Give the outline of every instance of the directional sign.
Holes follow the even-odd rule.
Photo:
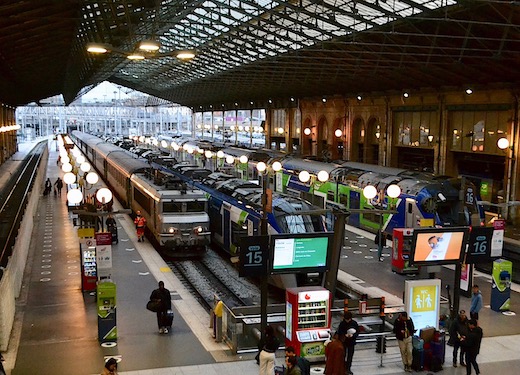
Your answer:
[[[239,257],[239,276],[244,277],[266,277],[267,275],[269,236],[251,236],[249,237],[243,237],[241,243]]]
[[[473,227],[470,233],[468,244],[468,248],[466,256],[466,264],[472,264],[490,262],[491,260],[491,250],[493,234],[493,227]]]

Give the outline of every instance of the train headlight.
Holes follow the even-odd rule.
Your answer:
[[[172,234],[176,234],[178,233],[178,229],[174,227],[169,227],[168,230],[169,233]]]
[[[196,227],[194,228],[194,232],[195,234],[199,234],[203,232],[204,228],[201,226]]]

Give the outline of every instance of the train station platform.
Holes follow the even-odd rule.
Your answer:
[[[119,243],[113,245],[113,265],[111,277],[117,286],[117,317],[118,339],[115,347],[102,347],[98,340],[95,294],[81,292],[79,240],[66,206],[66,197],[64,192],[61,197],[41,196],[21,294],[17,302],[16,320],[4,364],[8,375],[41,375],[63,373],[92,375],[101,373],[105,358],[114,357],[119,358],[119,373],[136,375],[169,374],[257,374],[259,370],[254,360],[254,353],[234,355],[224,343],[215,343],[209,324],[209,315],[176,277],[164,261],[148,242],[138,243],[133,223],[127,214],[115,214],[119,232]],[[346,245],[342,252],[338,279],[354,288],[362,288],[375,296],[385,294],[388,303],[400,301],[405,277],[391,273],[389,261],[380,262],[372,254],[373,240],[348,227]],[[515,317],[493,312],[487,306],[482,313],[481,324],[485,336],[478,359],[482,374],[498,373],[515,374],[520,364],[520,325]],[[396,345],[389,345],[380,368],[380,355],[360,345],[355,355],[352,371],[356,374],[403,374],[399,351]],[[171,292],[175,317],[172,332],[166,335],[158,333],[155,314],[146,310],[145,305],[160,279]],[[46,175],[54,182],[61,173],[56,164],[58,153],[51,147]],[[463,367],[451,368],[451,354],[448,346],[444,374],[466,374]],[[484,301],[488,301],[489,283],[486,275],[476,275],[484,296]],[[515,284],[512,299],[512,311],[519,311],[520,291]],[[451,270],[444,268],[440,276],[445,281],[450,279]],[[461,297],[461,308],[469,308],[469,299]],[[278,351],[277,364],[283,364],[283,351]],[[318,374],[324,365],[318,363],[312,373]],[[116,211],[120,208],[116,202],[114,207]],[[389,249],[385,248],[385,255],[389,255]]]

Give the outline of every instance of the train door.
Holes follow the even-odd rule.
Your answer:
[[[349,200],[350,203],[349,208],[352,209],[359,209],[360,207],[360,193],[356,191],[352,190],[348,193],[350,193]],[[358,213],[354,213],[349,216],[348,221],[349,225],[356,226],[354,227],[359,227],[360,223],[360,214]]]

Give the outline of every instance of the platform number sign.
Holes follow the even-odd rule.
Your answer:
[[[493,234],[493,227],[473,227],[470,233],[468,250],[466,256],[466,262],[464,263],[471,264],[489,262],[491,257],[491,246]]]
[[[473,188],[469,187],[466,189],[465,198],[465,203],[468,205],[474,205],[475,203],[475,197],[474,193]]]
[[[241,238],[241,243],[239,251],[239,276],[244,277],[258,277],[267,276],[269,236],[250,236]]]

